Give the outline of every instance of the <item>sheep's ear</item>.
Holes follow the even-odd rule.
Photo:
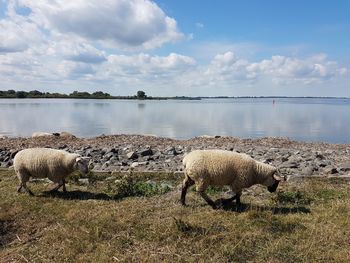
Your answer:
[[[81,157],[77,157],[75,161],[76,161],[77,164],[79,162],[83,159]]]

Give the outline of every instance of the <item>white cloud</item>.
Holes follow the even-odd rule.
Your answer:
[[[54,30],[64,34],[72,34],[91,41],[98,41],[110,47],[126,49],[150,49],[158,47],[168,42],[178,41],[185,36],[179,31],[176,20],[166,15],[154,2],[147,0],[106,0],[102,2],[95,0],[77,0],[73,1],[53,0],[43,0],[39,1],[23,0],[19,0],[20,4],[29,8],[33,11],[30,15],[31,19],[48,30]]]
[[[260,62],[253,63],[248,66],[247,70],[251,72],[262,75],[271,76],[274,80],[279,82],[284,80],[287,81],[300,81],[305,84],[309,84],[314,82],[318,82],[326,80],[331,79],[337,76],[344,75],[347,71],[345,67],[340,67],[337,62],[332,61],[328,61],[324,53],[304,59],[300,59],[282,56],[272,56],[271,59],[263,60]]]
[[[26,50],[30,45],[34,44],[38,44],[43,41],[42,36],[35,24],[29,22],[22,19],[10,20],[6,20],[2,19],[4,20],[0,20],[0,53],[15,52],[20,52]]]

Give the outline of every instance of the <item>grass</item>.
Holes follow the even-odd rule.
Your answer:
[[[261,187],[257,187],[242,196],[243,206],[239,209],[234,205],[218,210],[212,210],[194,191],[189,191],[187,197],[188,207],[182,207],[178,201],[180,193],[179,188],[163,190],[160,185],[165,181],[177,186],[183,181],[181,176],[163,173],[153,174],[136,173],[125,177],[125,174],[91,174],[91,183],[87,185],[80,183],[74,174],[67,187],[69,193],[65,194],[46,195],[41,193],[53,186],[43,183],[30,183],[29,187],[37,196],[31,197],[24,193],[16,194],[17,180],[12,171],[0,171],[0,262],[160,262],[350,262],[350,183],[344,180],[308,179],[296,182],[283,183],[276,194],[271,194]],[[214,198],[223,196],[219,189],[213,189]],[[153,183],[146,182],[151,179]]]

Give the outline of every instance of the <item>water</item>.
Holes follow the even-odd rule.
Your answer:
[[[105,134],[152,134],[160,136],[181,139],[186,139],[201,135],[211,135],[232,136],[244,138],[256,138],[269,136],[280,137],[287,137],[301,141],[322,141],[336,143],[350,143],[350,99],[282,98],[249,99],[241,98],[239,99],[208,99],[196,101],[182,100],[147,101],[127,100],[85,100],[63,99],[0,99],[0,134],[11,136],[29,136],[36,131],[56,132],[63,131],[68,131],[80,137],[90,137]]]

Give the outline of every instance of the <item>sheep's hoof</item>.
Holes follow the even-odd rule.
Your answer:
[[[230,204],[231,204],[231,200],[229,200],[222,198],[218,198],[220,199],[215,200],[215,205],[220,208],[222,208]]]
[[[214,203],[209,205],[213,208],[212,209],[216,210],[220,208],[220,206],[218,206]]]

